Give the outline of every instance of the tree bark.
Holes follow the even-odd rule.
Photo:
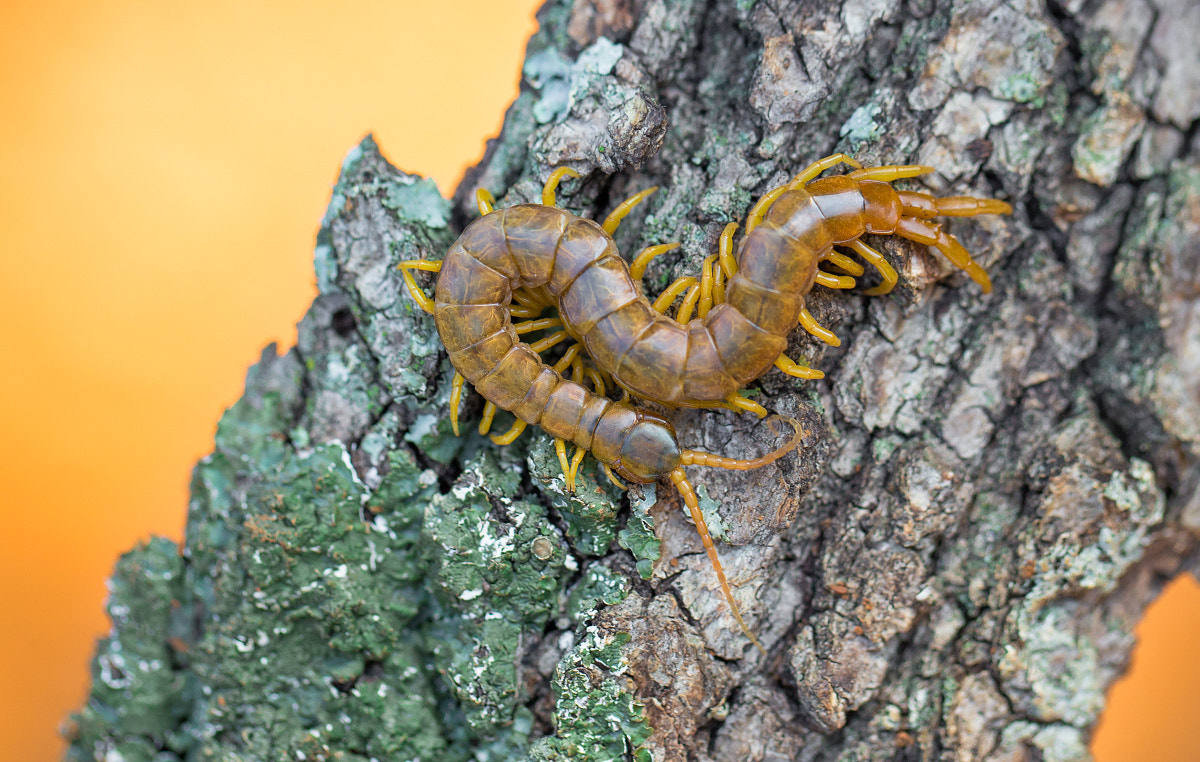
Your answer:
[[[551,0],[528,50],[523,90],[484,159],[447,203],[431,183],[389,166],[368,137],[347,159],[318,242],[319,295],[287,355],[270,348],[248,376],[246,396],[222,418],[214,453],[196,467],[185,547],[155,540],[118,563],[110,606],[115,630],[98,648],[92,697],[75,720],[71,759],[201,759],[1082,760],[1108,686],[1126,669],[1139,613],[1172,575],[1195,567],[1200,515],[1200,98],[1200,7],[1186,0],[885,2]],[[616,238],[625,253],[670,240],[684,245],[653,263],[645,280],[652,289],[697,269],[727,222],[743,219],[753,200],[818,157],[841,150],[868,164],[931,163],[934,192],[1011,199],[1015,214],[954,222],[953,232],[991,273],[996,289],[987,296],[936,254],[896,238],[873,240],[903,275],[887,298],[816,289],[808,309],[843,340],[836,351],[796,331],[788,353],[826,371],[825,380],[803,383],[772,370],[758,381],[756,400],[803,423],[808,434],[798,452],[754,473],[691,468],[740,605],[768,653],[759,655],[733,624],[695,532],[669,486],[622,494],[587,464],[577,494],[566,494],[550,440],[539,431],[501,449],[475,434],[455,438],[446,419],[451,372],[431,321],[406,294],[395,263],[414,257],[438,259],[474,213],[474,189],[488,188],[503,206],[537,200],[549,170],[566,164],[584,176],[559,188],[560,206],[599,219],[624,197],[655,183],[663,188],[623,223]],[[689,410],[672,414],[685,446],[743,458],[771,447],[772,432],[747,415]],[[470,429],[480,405],[473,396],[462,413]]]

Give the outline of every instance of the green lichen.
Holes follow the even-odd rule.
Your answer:
[[[632,753],[639,762],[649,762],[649,752],[639,748],[651,735],[641,704],[632,697],[624,674],[628,667],[622,649],[631,637],[625,633],[608,634],[590,627],[583,638],[558,665],[553,682],[556,699],[557,732],[555,736],[541,739],[531,747],[528,762],[547,762],[562,760],[619,760]]]

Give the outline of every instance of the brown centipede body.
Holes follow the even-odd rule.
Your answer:
[[[623,203],[601,224],[554,207],[555,191],[563,175],[578,175],[565,167],[552,173],[543,190],[542,204],[525,204],[497,210],[486,191],[479,192],[481,217],[468,226],[440,262],[412,260],[400,264],[408,288],[418,303],[432,315],[455,370],[450,417],[457,433],[457,409],[463,383],[470,383],[487,401],[479,431],[486,434],[497,407],[511,412],[518,420],[506,434],[492,437],[497,443],[511,443],[529,423],[551,434],[570,490],[583,455],[589,451],[619,485],[616,475],[640,484],[669,480],[676,486],[696,525],[729,607],[743,632],[758,647],[734,600],[684,466],[697,465],[743,470],[767,465],[797,446],[803,434],[797,421],[790,441],[763,457],[743,461],[682,448],[670,422],[633,401],[640,398],[668,407],[724,407],[766,415],[766,410],[738,392],[773,366],[797,378],[820,378],[823,374],[786,357],[787,336],[798,324],[828,344],[838,344],[837,336],[817,324],[805,307],[805,297],[815,285],[849,289],[866,270],[835,246],[853,251],[877,269],[883,282],[865,294],[888,293],[899,277],[883,256],[860,240],[864,234],[892,234],[935,247],[987,291],[992,287],[987,274],[955,239],[927,220],[933,217],[1010,213],[1012,207],[998,199],[944,198],[892,188],[892,181],[933,171],[917,165],[864,168],[842,153],[817,161],[788,182],[765,194],[748,213],[745,235],[734,252],[734,222],[721,235],[717,253],[704,260],[699,276],[676,279],[652,304],[638,284],[648,262],[678,244],[651,246],[627,264],[611,238],[624,216],[655,189],[645,190]],[[435,297],[431,299],[417,286],[412,270],[438,271]],[[540,353],[568,339],[575,341],[553,365],[543,362]],[[622,402],[605,397],[607,378],[627,392]],[[849,174],[816,179],[826,170],[842,162],[854,168]],[[555,330],[532,345],[521,341],[522,332]],[[557,306],[558,318],[536,319],[545,306]],[[674,318],[665,313],[679,297],[684,299]],[[841,271],[841,275],[820,268],[824,262]],[[568,463],[567,442],[577,449]]]

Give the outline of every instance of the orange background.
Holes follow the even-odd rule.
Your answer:
[[[246,369],[269,341],[293,344],[296,323],[315,294],[311,257],[315,233],[343,155],[369,130],[395,165],[434,177],[445,194],[451,192],[466,166],[478,160],[515,93],[525,41],[533,30],[534,0],[354,0],[345,3],[213,1],[10,2],[0,5],[0,210],[0,351],[0,760],[55,760],[65,747],[55,734],[62,717],[84,699],[92,641],[105,632],[104,580],[118,554],[154,532],[180,540],[190,467],[208,451],[218,414],[239,397]],[[1200,587],[1189,578],[1178,582],[1142,625],[1136,675],[1118,686],[1096,747],[1102,762],[1136,759],[1200,759],[1200,736],[1186,732],[1200,712],[1200,652],[1191,647],[1200,621]]]

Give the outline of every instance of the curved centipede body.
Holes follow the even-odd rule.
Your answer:
[[[751,211],[740,247],[732,254],[733,223],[722,234],[719,254],[706,259],[700,278],[680,278],[652,305],[637,283],[649,259],[674,246],[650,247],[629,265],[619,254],[611,236],[621,218],[651,191],[643,191],[620,206],[602,225],[554,207],[554,188],[567,169],[558,169],[547,183],[541,204],[526,204],[492,211],[489,197],[481,192],[482,217],[468,226],[440,263],[419,260],[400,263],[407,285],[422,307],[433,313],[439,334],[457,373],[451,418],[457,431],[457,396],[465,379],[492,405],[510,411],[519,421],[499,442],[510,442],[526,424],[538,425],[554,438],[569,490],[583,453],[589,451],[609,471],[639,484],[668,479],[675,485],[693,517],[726,599],[742,631],[757,645],[732,596],[684,466],[700,465],[743,470],[767,465],[798,445],[802,435],[799,425],[788,443],[758,459],[738,460],[682,448],[669,421],[628,401],[616,402],[580,384],[578,351],[571,351],[552,367],[538,353],[569,335],[584,348],[592,363],[630,394],[669,407],[731,407],[764,415],[766,411],[737,392],[773,366],[800,378],[822,377],[784,356],[788,334],[799,324],[831,345],[838,340],[809,316],[803,300],[816,283],[840,289],[854,285],[863,268],[834,247],[846,247],[879,269],[884,283],[866,293],[887,293],[898,278],[884,258],[859,240],[865,233],[894,234],[936,247],[988,291],[989,277],[954,238],[926,220],[932,217],[1011,212],[1009,204],[991,199],[943,198],[893,189],[890,181],[930,171],[921,165],[863,168],[841,153],[819,161],[761,199]],[[557,305],[560,320],[530,321],[527,326],[561,325],[564,331],[548,341],[524,344],[511,317],[528,315],[529,304]],[[412,269],[440,271],[433,300],[417,288]],[[851,174],[814,179],[839,162],[856,167]],[[687,293],[675,319],[665,314],[673,298]],[[577,446],[575,458],[567,465],[566,442]],[[563,377],[569,361],[576,365],[575,380]],[[850,276],[821,270],[826,261]]]

